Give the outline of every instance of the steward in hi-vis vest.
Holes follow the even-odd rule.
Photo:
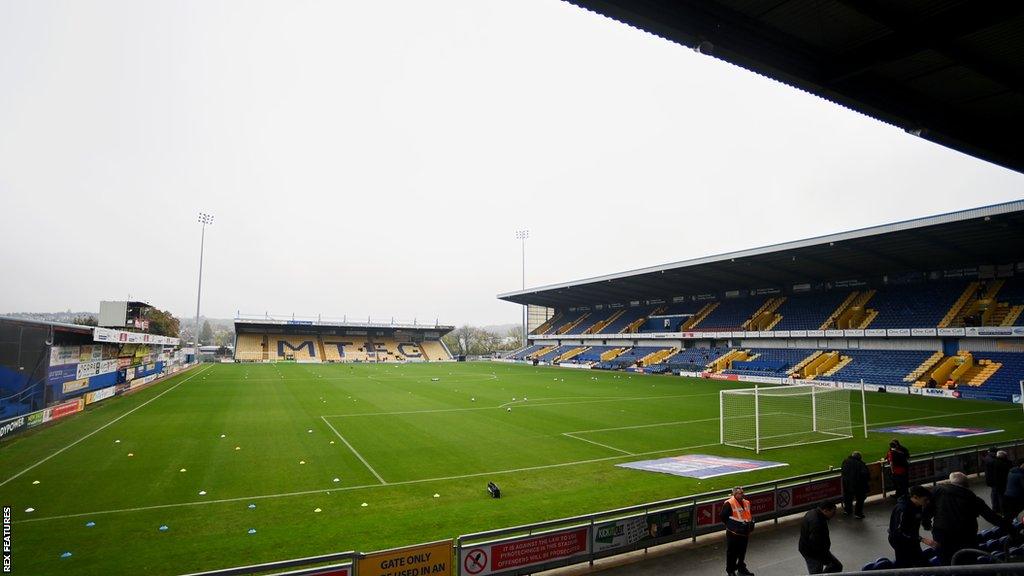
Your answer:
[[[745,563],[745,556],[749,535],[754,527],[750,501],[745,498],[742,487],[735,487],[732,492],[732,496],[723,503],[720,519],[726,526],[726,571],[729,576],[753,576],[753,573],[748,570]]]

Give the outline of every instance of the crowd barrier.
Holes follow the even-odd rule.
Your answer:
[[[720,509],[731,491],[724,489],[584,515],[461,535],[454,539],[365,554],[352,552],[197,573],[187,576],[234,576],[264,574],[302,576],[518,576],[586,562],[687,539],[695,541],[699,536],[722,532],[724,527],[719,520]],[[806,511],[823,502],[841,500],[842,490],[839,470],[823,471],[745,486],[745,491],[751,502],[755,521],[777,523],[781,518]],[[976,474],[983,470],[983,459],[991,443],[921,454],[911,459],[910,482],[921,484],[936,483],[955,471]],[[878,461],[868,464],[871,475],[870,495],[884,495],[892,488],[888,471]],[[1024,438],[998,444],[1013,458],[1024,457]],[[284,572],[274,570],[299,567],[303,569]],[[343,563],[310,567],[344,559]]]

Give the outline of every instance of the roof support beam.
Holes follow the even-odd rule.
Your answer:
[[[1017,92],[1024,92],[1024,84],[1018,74],[990,62],[986,62],[956,45],[956,39],[990,27],[1015,17],[1024,12],[1024,3],[1015,1],[971,0],[920,21],[911,21],[894,12],[892,3],[875,0],[838,0],[845,6],[893,30],[894,34],[871,43],[845,58],[830,70],[826,82],[831,84],[861,73],[876,65],[905,58],[929,48]]]

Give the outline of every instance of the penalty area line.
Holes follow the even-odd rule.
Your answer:
[[[337,430],[325,417],[321,416],[321,418],[335,434],[365,466],[379,481],[383,485],[388,484],[366,460]]]

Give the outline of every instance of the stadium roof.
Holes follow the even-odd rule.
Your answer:
[[[995,265],[1024,262],[1024,204],[1023,200],[769,246],[711,256],[587,279],[500,294],[498,298],[511,302],[561,308],[568,306],[613,303],[762,288],[780,288],[799,283],[816,283],[858,279],[866,280],[888,274],[945,270],[989,264]]]
[[[74,324],[12,316],[0,316],[0,322],[6,322],[30,324],[34,325],[51,327],[55,330],[83,334],[92,335],[95,327]]]
[[[567,0],[572,3],[790,85],[904,129],[929,140],[1020,172],[1024,171],[1024,146],[1020,145],[1024,128],[1024,2],[1009,0],[903,0],[896,2],[865,0]]]

